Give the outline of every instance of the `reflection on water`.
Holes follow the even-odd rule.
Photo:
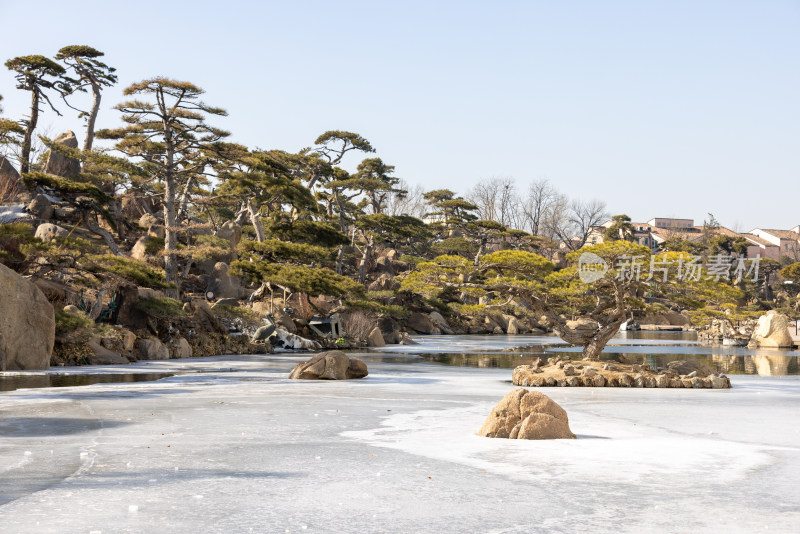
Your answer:
[[[101,383],[121,383],[153,381],[171,376],[175,373],[157,372],[159,373],[114,373],[80,374],[10,374],[0,373],[0,391],[12,391],[17,389],[38,388],[83,386]]]
[[[672,332],[641,331],[637,332],[624,332],[612,339],[601,356],[601,361],[648,364],[653,368],[665,368],[668,362],[680,360],[695,360],[703,363],[716,373],[770,376],[799,375],[798,358],[800,351],[771,349],[749,349],[745,347],[710,346],[697,344],[695,332]],[[519,365],[531,364],[538,358],[544,359],[556,355],[571,359],[579,359],[582,347],[567,347],[556,337],[496,336],[413,336],[421,345],[411,346],[397,346],[382,353],[395,352],[400,358],[392,359],[399,363],[403,356],[397,353],[415,354],[413,361],[423,360],[447,365],[494,368],[514,368]],[[523,344],[527,346],[514,348],[513,352],[507,348]]]
[[[798,356],[766,355],[720,355],[694,354],[686,352],[669,354],[617,353],[602,354],[600,358],[601,362],[616,362],[630,364],[636,363],[641,364],[645,363],[656,369],[666,367],[668,362],[680,360],[695,360],[703,363],[716,373],[737,374],[757,374],[763,376],[799,375]],[[512,369],[520,365],[531,364],[538,358],[544,359],[556,355],[575,360],[580,359],[580,353],[549,350],[540,352],[494,353],[439,353],[418,355],[424,360],[446,365],[489,368],[507,368]]]

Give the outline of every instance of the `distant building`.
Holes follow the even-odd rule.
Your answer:
[[[678,238],[695,242],[702,240],[704,230],[704,226],[694,226],[694,219],[662,218],[654,218],[645,223],[637,222],[630,222],[634,229],[633,242],[649,247],[653,252],[657,251],[666,240],[672,238]],[[591,230],[587,244],[597,244],[605,241],[605,230],[612,225],[613,221],[609,220]],[[714,230],[715,235],[726,235],[730,237],[747,237],[742,234],[721,226]],[[755,242],[752,256],[748,248],[748,257],[755,257],[759,253],[756,249]]]
[[[762,256],[777,260],[783,257],[788,257],[796,261],[800,261],[800,225],[788,230],[770,229],[755,228],[748,233],[743,235],[754,247],[758,247],[763,251]]]

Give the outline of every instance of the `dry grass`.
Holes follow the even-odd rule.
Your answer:
[[[340,318],[344,333],[347,337],[362,340],[366,340],[372,330],[378,323],[377,315],[371,312],[363,310],[356,309],[350,310],[340,313]]]

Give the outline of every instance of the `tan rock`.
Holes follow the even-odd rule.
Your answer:
[[[131,253],[132,258],[141,261],[145,261],[147,258],[146,248],[147,242],[147,235],[138,239],[132,248]]]
[[[434,324],[427,314],[417,312],[410,315],[406,321],[407,328],[410,328],[416,332],[422,334],[431,334],[433,331]]]
[[[494,407],[479,431],[477,435],[495,438],[526,439],[574,439],[575,435],[570,431],[567,414],[560,406],[545,395],[536,391],[531,391],[520,388],[509,393]]]
[[[362,378],[368,375],[367,365],[360,360],[354,358],[350,358],[344,353],[340,351],[328,351],[316,355],[306,362],[297,364],[288,377],[291,379],[313,379],[334,380]]]
[[[93,354],[87,357],[87,362],[91,365],[117,365],[128,364],[129,360],[117,352],[112,350],[103,343],[103,340],[92,339],[87,342],[88,347],[92,350]]]
[[[232,247],[236,247],[241,239],[242,233],[242,228],[233,221],[226,221],[214,234],[214,236],[226,239],[230,242]]]
[[[170,352],[170,357],[174,359],[191,358],[193,355],[193,350],[191,346],[186,339],[182,337],[179,337],[171,343],[169,348]]]
[[[375,326],[367,337],[367,345],[371,347],[384,347],[386,344],[383,336],[379,327]]]
[[[755,329],[748,346],[752,348],[792,348],[794,343],[788,328],[788,318],[784,315],[771,310],[759,318]]]
[[[55,315],[53,307],[48,301],[42,291],[31,282],[0,263],[0,334],[3,338],[3,355],[0,359],[0,371],[11,370],[49,369],[50,359],[55,339]]]
[[[139,350],[142,360],[164,360],[169,359],[170,356],[169,349],[158,340],[154,338],[142,339],[139,342]]]

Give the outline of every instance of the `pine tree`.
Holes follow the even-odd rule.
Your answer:
[[[64,79],[65,69],[53,60],[40,55],[31,55],[13,58],[5,62],[5,66],[15,74],[18,89],[30,91],[31,95],[30,114],[28,120],[24,121],[25,129],[21,147],[20,168],[20,173],[27,173],[30,169],[30,157],[33,135],[37,125],[42,101],[46,102],[53,111],[60,115],[60,113],[51,102],[48,90],[54,90],[62,95],[71,92],[71,87],[69,81]]]
[[[83,147],[84,152],[92,149],[95,133],[95,124],[100,108],[103,87],[110,87],[117,83],[117,77],[114,73],[116,69],[109,66],[97,59],[105,54],[89,46],[75,45],[61,48],[54,59],[64,62],[78,78],[70,80],[72,91],[86,92],[89,87],[92,93],[92,104],[89,112],[81,112],[81,117],[86,117],[87,123],[87,132]]]
[[[133,84],[124,90],[125,96],[140,95],[151,98],[154,102],[135,99],[118,104],[116,108],[122,113],[127,126],[114,130],[102,130],[97,132],[98,138],[117,139],[116,149],[139,162],[149,171],[153,178],[163,185],[163,199],[165,234],[165,270],[167,282],[179,284],[178,275],[177,242],[179,201],[178,189],[182,184],[185,188],[196,176],[206,174],[212,159],[208,154],[214,152],[215,144],[230,134],[209,125],[205,122],[207,116],[226,116],[224,109],[208,106],[200,100],[203,90],[189,82],[157,77]]]

